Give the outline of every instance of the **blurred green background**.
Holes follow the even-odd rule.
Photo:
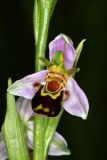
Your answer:
[[[58,131],[64,136],[68,143],[68,146],[71,150],[71,155],[62,157],[49,157],[49,160],[103,160],[107,159],[107,145],[106,140],[107,130],[107,93],[107,89],[106,85],[107,81],[107,76],[106,72],[107,64],[107,0],[67,0],[58,0],[51,22],[49,32],[48,42],[52,40],[56,36],[61,33],[64,33],[68,35],[72,38],[75,48],[81,39],[86,38],[87,40],[84,46],[78,65],[82,70],[76,75],[76,79],[78,83],[85,92],[89,100],[90,105],[90,109],[88,119],[84,121],[78,117],[72,116],[65,112],[62,118],[58,127]],[[0,124],[2,125],[5,116],[6,106],[6,97],[5,97],[7,85],[7,80],[10,75],[14,81],[34,72],[34,49],[33,22],[32,15],[33,17],[33,0],[12,0],[10,1],[6,0],[0,2]],[[47,46],[47,57],[48,55],[48,44]]]

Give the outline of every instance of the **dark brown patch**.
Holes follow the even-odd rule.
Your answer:
[[[33,86],[35,87],[37,87],[41,84],[39,83],[34,83]]]
[[[70,94],[71,93],[67,90],[65,90],[64,93],[63,100],[67,100],[69,98]]]
[[[61,91],[61,93],[56,99],[52,99],[49,95],[43,96],[41,94],[41,90],[43,87],[42,85],[40,88],[36,93],[32,100],[32,108],[34,111],[36,113],[45,115],[49,117],[54,117],[58,115],[61,109],[61,104],[63,96],[63,91]],[[43,106],[39,108],[41,109],[37,109],[39,105]],[[44,111],[48,108],[49,111],[47,112]]]

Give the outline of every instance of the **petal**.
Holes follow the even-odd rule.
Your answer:
[[[54,136],[51,142],[49,150],[48,155],[58,156],[63,155],[70,155],[70,151],[67,147],[67,142],[66,141],[59,133],[55,132]]]
[[[71,69],[73,65],[74,61],[76,57],[76,52],[73,46],[73,43],[70,38],[63,34],[60,34],[60,35],[56,37],[53,41],[50,42],[49,47],[49,55],[50,61],[51,61],[54,54],[58,51],[62,51],[64,55],[64,64],[66,69]]]
[[[48,155],[57,155],[55,156],[64,155],[69,155],[70,153],[70,151],[67,147],[67,142],[65,140],[59,133],[55,132],[55,133],[51,142],[49,149]],[[34,124],[32,120],[31,123],[30,121],[28,125],[27,136],[27,143],[29,148],[33,150],[33,129],[34,125],[33,127]]]
[[[87,98],[85,94],[82,90],[78,85],[74,79],[73,78],[69,78],[67,81],[66,89],[68,92],[68,98],[63,102],[63,106],[66,111],[73,115],[78,116],[84,119],[88,118],[87,117],[88,112],[89,108],[89,104]]]
[[[0,133],[0,160],[6,160],[7,158],[6,148],[5,143],[3,139],[2,133]]]
[[[17,110],[22,120],[26,121],[25,122],[29,120],[33,115],[34,113],[31,106],[31,100],[21,97],[19,98],[18,99],[16,103],[17,109]]]
[[[28,99],[32,99],[32,98],[34,95],[36,91],[35,86],[34,88],[33,84],[38,83],[42,83],[45,79],[45,77],[48,71],[46,70],[42,71],[41,71],[27,76],[15,82],[9,87],[7,91],[8,91],[12,94],[17,96],[21,96]]]

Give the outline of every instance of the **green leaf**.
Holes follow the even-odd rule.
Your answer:
[[[29,160],[29,156],[28,151],[26,140],[24,127],[22,126],[20,118],[17,112],[15,100],[14,96],[12,95],[8,92],[7,95],[7,109],[4,123],[2,128],[4,140],[5,140],[7,151],[9,159],[10,160]],[[11,79],[9,79],[8,82],[8,87],[10,86],[12,82],[11,83]]]
[[[51,117],[47,117],[47,123],[45,135],[45,151],[44,154],[46,158],[48,153],[49,147],[49,146],[53,137],[54,134],[59,122],[63,112],[63,108],[58,116],[53,118],[54,117],[49,118]]]

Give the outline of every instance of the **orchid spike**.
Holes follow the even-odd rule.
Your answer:
[[[73,43],[70,38],[63,34],[61,34],[55,38],[49,45],[49,55],[50,63],[49,61],[42,58],[41,59],[47,67],[47,70],[44,70],[27,76],[17,81],[11,85],[8,89],[9,92],[14,95],[21,96],[26,98],[31,99],[32,104],[32,108],[35,113],[40,114],[51,117],[54,117],[58,115],[61,109],[62,108],[63,108],[68,112],[73,115],[78,116],[86,120],[89,108],[89,104],[87,98],[85,94],[73,78],[74,74],[80,69],[73,68],[74,63],[76,59],[76,51],[73,46]]]

